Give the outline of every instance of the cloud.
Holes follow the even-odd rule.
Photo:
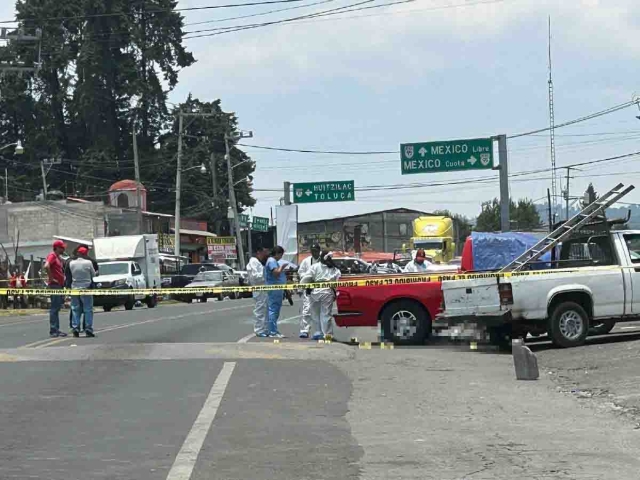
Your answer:
[[[497,55],[502,48],[515,49],[520,45],[536,41],[542,54],[546,52],[546,31],[547,15],[551,15],[554,42],[559,48],[582,56],[587,49],[594,59],[604,59],[613,54],[635,58],[640,57],[640,14],[633,7],[634,0],[588,0],[565,2],[546,0],[505,0],[501,2],[452,0],[428,2],[419,1],[405,5],[345,14],[343,18],[336,16],[192,40],[187,43],[201,62],[183,73],[183,79],[196,82],[198,78],[213,78],[221,94],[242,87],[256,93],[283,93],[303,88],[311,82],[344,78],[374,89],[419,82],[425,77],[461,62],[477,65],[481,60],[477,54],[480,47],[485,49],[485,58]],[[297,10],[295,14],[279,14],[275,18],[298,15],[308,10]],[[316,9],[329,9],[330,4]]]

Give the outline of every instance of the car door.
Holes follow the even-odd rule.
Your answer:
[[[132,265],[132,276],[133,274],[135,288],[142,289],[146,288],[146,282],[143,274],[141,268],[138,263],[134,262]]]
[[[627,314],[637,315],[640,314],[640,234],[636,233],[622,234],[623,245],[622,249],[626,257],[624,263],[632,267],[625,269],[625,281],[630,282],[630,295],[627,293],[627,304],[631,306],[625,310]]]

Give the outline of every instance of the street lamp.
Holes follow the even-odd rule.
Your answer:
[[[15,146],[15,148],[14,153],[20,155],[24,153],[24,149],[20,140],[16,141],[18,142],[11,143],[0,147],[0,150],[13,146]]]
[[[204,162],[199,166],[195,166],[185,169],[182,170],[183,173],[194,169],[199,168],[201,174],[206,174],[207,172],[206,166],[205,166]]]
[[[20,140],[16,141],[18,142],[8,144],[1,147],[0,146],[0,150],[13,146],[15,146],[14,154],[20,155],[24,153],[24,148]],[[4,178],[5,186],[5,197],[4,201],[8,203],[8,170],[9,169],[5,168],[5,174]]]

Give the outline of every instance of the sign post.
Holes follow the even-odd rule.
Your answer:
[[[510,231],[510,205],[508,179],[507,139],[505,134],[489,138],[483,138],[400,144],[401,170],[402,175],[425,173],[438,173],[456,171],[489,170],[499,170],[500,180],[500,205],[501,231],[506,232]],[[498,165],[494,167],[494,150],[493,146],[496,139],[498,144]]]
[[[336,181],[333,182],[294,183],[293,187],[294,197],[294,203],[317,203],[332,202],[355,201],[355,192],[354,181]]]
[[[265,217],[259,217],[255,216],[253,217],[252,226],[252,230],[259,232],[268,232],[269,228],[269,218]]]
[[[465,170],[487,170],[493,168],[493,143],[491,138],[482,138],[480,139],[458,140],[422,143],[409,143],[400,145],[401,157],[401,171],[402,175],[424,173],[434,173]]]

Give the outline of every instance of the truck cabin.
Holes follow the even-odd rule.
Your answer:
[[[629,214],[627,218],[613,219],[609,220],[602,216],[576,230],[574,234],[560,244],[559,248],[553,249],[552,254],[552,264],[554,268],[572,268],[588,266],[603,266],[619,264],[611,237],[611,230],[617,225],[623,226],[629,219]],[[565,222],[560,222],[553,227],[558,228]],[[559,253],[559,258],[555,258]]]

